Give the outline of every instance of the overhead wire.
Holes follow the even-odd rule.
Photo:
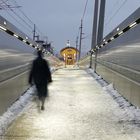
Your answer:
[[[84,10],[80,21],[80,25],[78,31],[78,36],[76,38],[77,42],[79,39],[79,52],[78,61],[80,59],[81,53],[81,49],[82,43],[81,45],[81,40],[84,39],[82,36],[84,33],[82,31],[83,26],[83,22],[87,8],[88,0],[86,0],[85,7],[84,5]]]
[[[8,0],[5,0],[6,3]],[[3,4],[3,2],[0,3],[1,4]]]
[[[33,27],[29,25],[26,21],[17,14],[12,8],[8,7],[8,9],[14,13],[25,25],[26,23],[26,26],[30,29],[34,28]],[[0,0],[4,2],[3,3],[7,6],[9,5],[5,2],[6,1]]]
[[[123,2],[115,12],[105,24],[106,27],[118,13],[120,10],[125,4],[128,0],[124,0]]]
[[[3,4],[5,4],[6,7],[7,5],[7,9],[8,8],[11,12],[9,12],[8,11],[6,8],[4,8],[4,5],[3,6],[3,10],[4,9],[5,9],[7,13],[19,24],[22,26],[24,26],[29,33],[32,33],[33,32],[34,22],[23,12],[20,8],[16,8],[22,13],[23,17],[22,17],[10,7],[9,8],[9,4],[6,2],[10,2],[7,0],[8,1],[0,0],[2,1],[2,5]],[[42,32],[41,32],[37,26],[36,27],[36,33],[38,34],[42,34],[40,35],[44,36]],[[14,2],[15,7],[18,7],[19,6],[17,2],[14,0],[13,2],[12,0],[12,4]],[[19,20],[20,19],[21,22],[22,20],[22,23],[18,21],[15,17],[16,16]],[[14,15],[16,15],[14,16],[10,13],[12,12]]]
[[[81,24],[80,22],[81,25],[80,25],[79,29],[79,33],[80,33],[80,28],[83,28],[81,27],[82,26],[85,15],[87,9],[88,1],[89,0],[86,0],[84,8],[83,14],[81,18]],[[82,34],[84,34],[83,32]],[[83,38],[82,37],[82,39],[83,39]],[[80,35],[80,34],[79,34],[79,35]]]
[[[2,8],[6,11],[8,15],[14,19],[20,26],[24,26],[26,29],[27,30],[30,32],[30,30],[23,24],[16,19],[15,16],[13,16],[3,5]]]
[[[32,25],[32,27],[35,23],[22,11],[20,7],[19,9],[18,9],[21,13]],[[36,27],[37,31],[36,32],[38,31],[41,35],[42,34],[43,37],[43,34],[37,26]],[[15,0],[11,1],[14,2],[15,5],[18,6],[18,4]]]
[[[115,1],[115,3],[112,5],[112,7],[109,8],[109,11],[105,14],[108,15],[113,12],[112,11],[114,11],[116,7],[116,5],[119,5],[120,2],[122,2],[122,0],[117,0],[117,1]],[[110,17],[107,17],[107,18],[110,18]],[[106,18],[106,17],[105,17]],[[107,19],[106,20],[107,20]]]
[[[86,11],[88,2],[88,0],[86,0],[85,7],[84,5],[84,10],[82,15],[80,25],[78,31],[78,35],[80,33],[80,29],[81,23],[83,20],[85,16]]]
[[[82,21],[84,19],[87,7],[88,1],[89,0],[86,0],[86,3],[85,4],[83,13],[81,19]],[[79,31],[80,29],[80,25],[79,28],[78,32],[81,32]],[[81,25],[81,22],[80,23]]]
[[[83,20],[86,12],[88,1],[89,0],[86,0],[86,2],[84,10],[83,15],[81,19],[82,20]]]
[[[18,9],[24,16],[25,17],[26,17],[31,24],[34,24],[30,18],[20,9]],[[15,0],[11,1],[14,2],[15,5],[18,6],[18,4]]]

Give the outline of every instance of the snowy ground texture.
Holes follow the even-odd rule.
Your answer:
[[[4,135],[3,134],[9,125],[20,115],[21,111],[22,111],[26,108],[24,107],[27,107],[28,103],[32,100],[33,96],[34,87],[31,87],[31,88],[27,90],[27,92],[20,97],[14,104],[7,109],[7,113],[6,111],[1,117],[0,115],[0,135]]]
[[[140,127],[140,108],[133,105],[129,102],[122,96],[118,93],[118,91],[113,88],[113,83],[109,84],[105,81],[103,80],[101,76],[96,74],[97,73],[94,73],[92,69],[89,69],[88,72],[89,73],[94,77],[103,88],[104,91],[106,91],[106,93],[110,94],[113,98],[118,104],[121,109],[123,109],[124,114],[121,115],[121,120],[119,121],[127,121],[137,125]]]
[[[25,111],[28,107],[27,107],[30,102],[33,98],[35,96],[33,96],[35,92],[33,91],[35,91],[35,87],[34,86],[30,88],[16,101],[16,102],[12,104],[2,116],[0,116],[0,136],[3,135],[9,125],[23,112],[21,111]],[[51,67],[51,71],[52,73],[56,71],[56,68],[55,67]]]
[[[101,77],[96,74],[90,69],[87,70],[88,74],[83,70],[75,69],[60,69],[53,74],[53,82],[50,86],[50,95],[46,103],[45,107],[45,111],[39,112],[38,111],[36,104],[32,99],[33,88],[31,89],[12,106],[8,110],[0,119],[0,129],[2,135],[7,126],[14,120],[16,120],[12,124],[7,131],[6,135],[1,139],[4,140],[44,140],[107,140],[140,140],[140,109],[133,106],[122,97],[117,91],[113,89],[113,84],[107,84]],[[18,118],[18,114],[21,114]]]

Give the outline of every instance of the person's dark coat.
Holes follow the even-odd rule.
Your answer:
[[[33,81],[36,86],[38,92],[38,96],[40,97],[44,96],[46,97],[48,93],[47,88],[48,83],[52,82],[51,72],[50,71],[49,66],[46,60],[42,58],[41,54],[38,54],[38,56],[33,62],[31,70],[29,77],[29,82],[32,86],[33,83]]]

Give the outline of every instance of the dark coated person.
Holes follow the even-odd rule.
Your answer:
[[[51,81],[52,83],[52,78],[49,66],[47,60],[43,59],[43,55],[42,51],[38,51],[37,54],[38,55],[36,59],[33,61],[31,70],[29,76],[29,84],[32,85],[33,85],[34,82],[35,85],[37,90],[37,94],[39,99],[40,102],[41,100],[41,110],[44,110],[45,108],[44,106],[46,97],[48,96],[48,85]]]

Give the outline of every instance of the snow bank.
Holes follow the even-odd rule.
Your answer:
[[[121,109],[123,109],[123,113],[124,113],[121,119],[123,121],[127,121],[132,122],[136,124],[140,124],[140,108],[137,107],[133,105],[126,99],[117,92],[113,87],[113,83],[112,83],[108,85],[103,87],[103,90],[110,94],[113,98],[118,104]]]
[[[19,98],[16,102],[12,104],[2,116],[0,116],[0,135],[1,137],[7,128],[12,122],[14,120],[18,117],[19,113],[23,110],[32,99],[36,89],[35,90],[35,86],[33,86],[29,89],[28,89],[26,93]],[[51,72],[53,72],[57,69],[55,67],[51,67]]]
[[[32,100],[33,95],[34,91],[34,87],[32,87],[28,90],[27,91],[24,95],[22,95],[14,104],[13,103],[1,117],[0,115],[0,135],[4,135],[3,134],[8,126],[12,123],[12,121],[16,119],[19,114],[29,102],[30,101]]]
[[[114,100],[118,103],[119,107],[123,110],[123,115],[121,115],[121,119],[122,121],[126,121],[131,122],[135,124],[140,124],[140,108],[133,105],[121,95],[119,94],[117,90],[114,89],[113,84],[114,83],[108,84],[104,79],[103,80],[101,76],[96,74],[92,69],[89,69],[87,72],[95,78],[98,83],[102,86],[104,91],[112,96]]]

